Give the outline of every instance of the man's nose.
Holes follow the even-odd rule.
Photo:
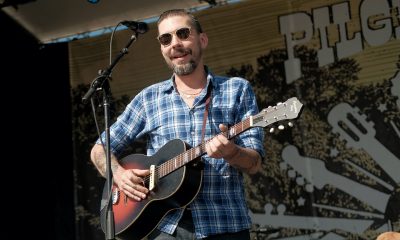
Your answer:
[[[171,46],[179,45],[182,45],[182,40],[175,34],[172,35]]]

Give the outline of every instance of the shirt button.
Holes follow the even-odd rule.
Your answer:
[[[191,133],[191,135],[194,135],[195,134],[193,130]]]

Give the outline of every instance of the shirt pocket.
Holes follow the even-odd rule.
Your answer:
[[[232,108],[226,106],[216,105],[215,107],[214,105],[211,114],[210,134],[211,136],[212,137],[220,133],[219,126],[221,124],[223,124],[229,127],[234,125],[235,124],[235,120],[234,111]]]

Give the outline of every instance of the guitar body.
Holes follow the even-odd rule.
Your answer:
[[[121,239],[141,239],[147,236],[154,230],[161,220],[169,211],[184,207],[194,200],[200,189],[202,181],[202,165],[199,157],[194,162],[179,168],[158,180],[155,187],[149,194],[147,198],[139,202],[133,200],[128,197],[114,185],[112,192],[114,196],[113,205],[116,238]],[[120,164],[127,169],[150,169],[151,164],[157,166],[178,155],[186,151],[187,147],[186,143],[178,139],[169,142],[165,145],[154,155],[149,157],[141,154],[131,154],[120,160]],[[107,212],[107,207],[101,208],[101,226],[104,232]],[[104,186],[102,200],[108,202],[107,190],[107,186]]]

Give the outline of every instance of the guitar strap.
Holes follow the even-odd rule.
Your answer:
[[[211,89],[212,89],[211,85],[212,85],[210,80],[207,94],[207,98],[205,104],[205,109],[203,117],[202,134],[201,138],[201,142],[205,141],[204,140],[205,132],[205,128],[208,116],[208,112],[210,103],[211,95]]]

